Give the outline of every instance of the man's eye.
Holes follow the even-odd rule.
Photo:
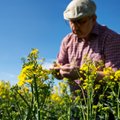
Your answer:
[[[84,24],[88,21],[86,20],[84,20],[80,21],[82,20],[78,20],[76,21],[70,21],[74,24]]]
[[[82,21],[78,22],[81,24],[87,23],[86,22],[86,20]]]

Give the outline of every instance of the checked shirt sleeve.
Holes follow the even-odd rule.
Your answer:
[[[110,32],[109,31],[109,35],[106,40],[104,48],[105,58],[105,66],[107,67],[111,67],[114,68],[112,69],[116,71],[116,70],[120,69],[120,35],[113,32],[114,33]]]
[[[61,64],[62,65],[67,64],[65,63],[70,63],[68,61],[68,57],[67,46],[67,42],[69,38],[68,34],[62,41],[60,48],[60,50],[57,57],[57,62]]]

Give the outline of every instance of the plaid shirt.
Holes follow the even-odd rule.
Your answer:
[[[92,60],[94,62],[102,60],[104,64],[104,67],[112,67],[115,71],[119,69],[120,69],[120,35],[106,27],[107,26],[102,26],[99,24],[97,22],[93,29],[90,35],[90,36],[89,40],[85,41],[84,41],[76,36],[76,35],[72,33],[68,34],[63,40],[60,49],[57,59],[58,63],[62,64],[63,65],[68,63],[69,64],[73,63],[74,62],[79,66],[81,67],[84,62],[84,56],[86,56]],[[71,83],[70,84],[71,91],[73,91],[80,88],[79,87],[77,84],[79,84],[80,84],[80,80],[74,80],[74,81],[76,84]]]
[[[111,30],[105,26],[102,26],[99,24],[97,22],[93,29],[90,35],[90,36],[89,40],[85,41],[82,40],[75,35],[76,34],[71,33],[69,34],[63,39],[57,59],[59,63],[64,65],[64,64],[68,63],[69,64],[73,62],[76,62],[77,65],[81,67],[84,62],[85,59],[84,58],[85,55],[93,61],[97,61],[102,60],[104,63],[105,67],[111,67],[115,70],[119,69],[120,67],[120,34],[118,34],[115,32]]]

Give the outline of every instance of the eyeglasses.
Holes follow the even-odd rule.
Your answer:
[[[70,22],[74,24],[78,24],[82,25],[89,21],[92,17],[93,16],[88,16],[90,17],[81,18],[83,19],[74,20],[70,20]]]

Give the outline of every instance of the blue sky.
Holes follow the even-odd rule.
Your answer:
[[[66,5],[72,0],[0,0],[0,80],[8,80],[13,84],[17,83],[17,76],[20,72],[22,65],[21,57],[26,57],[33,47],[38,49],[40,53],[40,57],[45,58],[46,60],[46,65],[48,65],[55,59],[58,52],[61,41],[64,36],[71,31],[69,27],[66,23],[63,18],[63,12],[65,9]],[[103,24],[108,26],[115,31],[119,33],[120,33],[120,0],[95,0],[95,1],[97,5],[97,19],[100,24]]]

